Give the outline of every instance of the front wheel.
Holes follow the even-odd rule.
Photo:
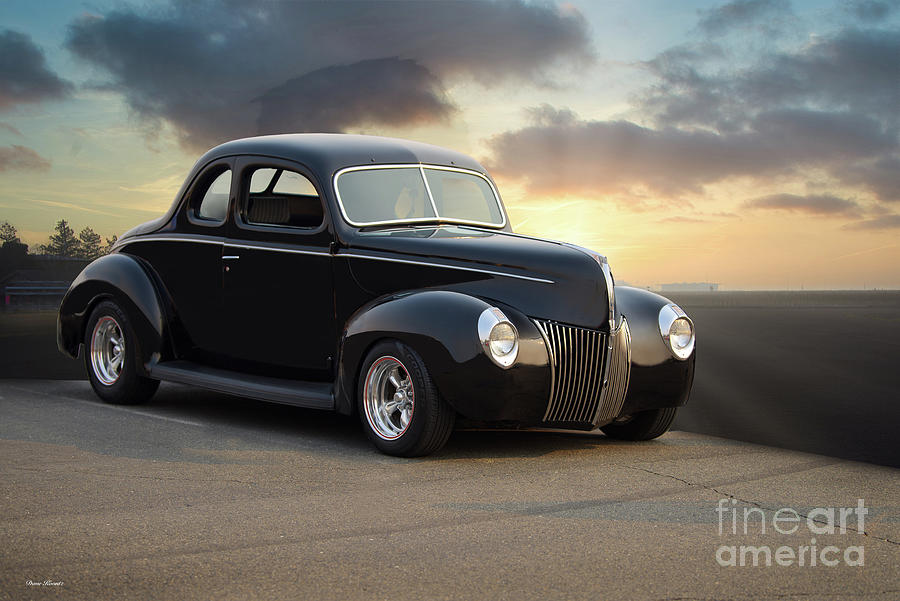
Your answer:
[[[640,441],[654,439],[668,431],[675,417],[677,408],[671,407],[644,411],[636,413],[624,419],[617,420],[602,427],[601,430],[609,437],[623,440]]]
[[[455,411],[439,396],[423,361],[413,349],[398,342],[390,341],[380,343],[371,350],[363,363],[358,384],[359,406],[360,419],[368,437],[381,452],[391,455],[410,457],[430,454],[443,447],[450,435],[455,421]]]
[[[159,385],[159,381],[145,377],[138,373],[137,366],[140,359],[136,346],[134,333],[126,314],[113,301],[102,301],[92,312],[86,327],[84,345],[85,350],[84,357],[86,370],[93,388],[97,395],[106,402],[114,404],[138,404],[146,401],[154,394]]]

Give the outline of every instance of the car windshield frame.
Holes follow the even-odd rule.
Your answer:
[[[399,163],[397,164],[384,164],[362,165],[346,167],[336,172],[332,180],[333,187],[339,210],[344,221],[352,226],[360,228],[393,225],[439,224],[455,224],[476,226],[500,229],[506,227],[508,220],[497,189],[488,177],[477,171],[463,168],[424,163]],[[401,218],[373,221],[355,221],[350,218],[344,205],[339,186],[339,179],[341,175],[350,172],[377,170],[383,169],[414,169],[418,171],[423,182],[434,217]],[[487,221],[469,220],[443,216],[439,215],[425,171],[427,169],[461,173],[477,177],[487,183],[493,195],[493,199],[502,219],[499,223]]]

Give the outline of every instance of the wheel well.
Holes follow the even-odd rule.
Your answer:
[[[106,293],[101,293],[94,297],[86,306],[79,328],[78,348],[81,349],[84,345],[84,338],[85,340],[87,326],[90,316],[99,304],[106,300],[115,300],[112,294]]]
[[[134,320],[138,317],[135,313],[133,305],[126,295],[125,298],[128,302],[123,301],[115,291],[108,291],[97,294],[86,306],[84,316],[79,327],[79,349],[84,346],[84,342],[89,321],[91,315],[99,304],[108,301],[116,305],[128,320],[131,325],[132,331],[132,343],[138,351],[138,357],[142,356],[141,348],[143,343],[141,339],[134,330]],[[146,371],[142,364],[138,371],[143,374]]]
[[[382,342],[396,342],[400,344],[407,344],[400,339],[387,336],[375,339],[365,347],[356,366],[354,366],[353,373],[352,386],[350,402],[351,414],[356,415],[358,411],[357,403],[359,392],[359,382],[363,365],[371,350]]]

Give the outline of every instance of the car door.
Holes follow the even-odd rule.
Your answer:
[[[196,177],[186,193],[173,223],[153,235],[140,238],[126,247],[125,252],[142,258],[160,279],[166,295],[172,302],[174,320],[171,325],[181,351],[186,357],[202,362],[217,352],[221,344],[222,296],[222,253],[228,226],[227,219],[232,196],[233,160],[227,159],[213,162],[205,167]]]
[[[308,170],[294,163],[262,158],[243,158],[235,166],[240,178],[237,201],[233,208],[223,254],[225,299],[223,327],[227,327],[226,353],[246,369],[267,375],[317,380],[329,380],[336,346],[331,245],[333,238],[319,188]]]

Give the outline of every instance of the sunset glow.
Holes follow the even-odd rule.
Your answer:
[[[608,256],[618,279],[641,287],[673,282],[715,282],[728,289],[791,289],[900,288],[900,3],[890,0],[811,2],[781,0],[588,2],[360,3],[176,2],[145,7],[117,2],[30,2],[9,0],[0,4],[0,221],[10,221],[28,245],[44,243],[59,218],[110,237],[165,212],[195,160],[210,146],[233,138],[273,132],[332,131],[398,136],[448,147],[475,156],[494,175],[516,231],[581,244]]]

